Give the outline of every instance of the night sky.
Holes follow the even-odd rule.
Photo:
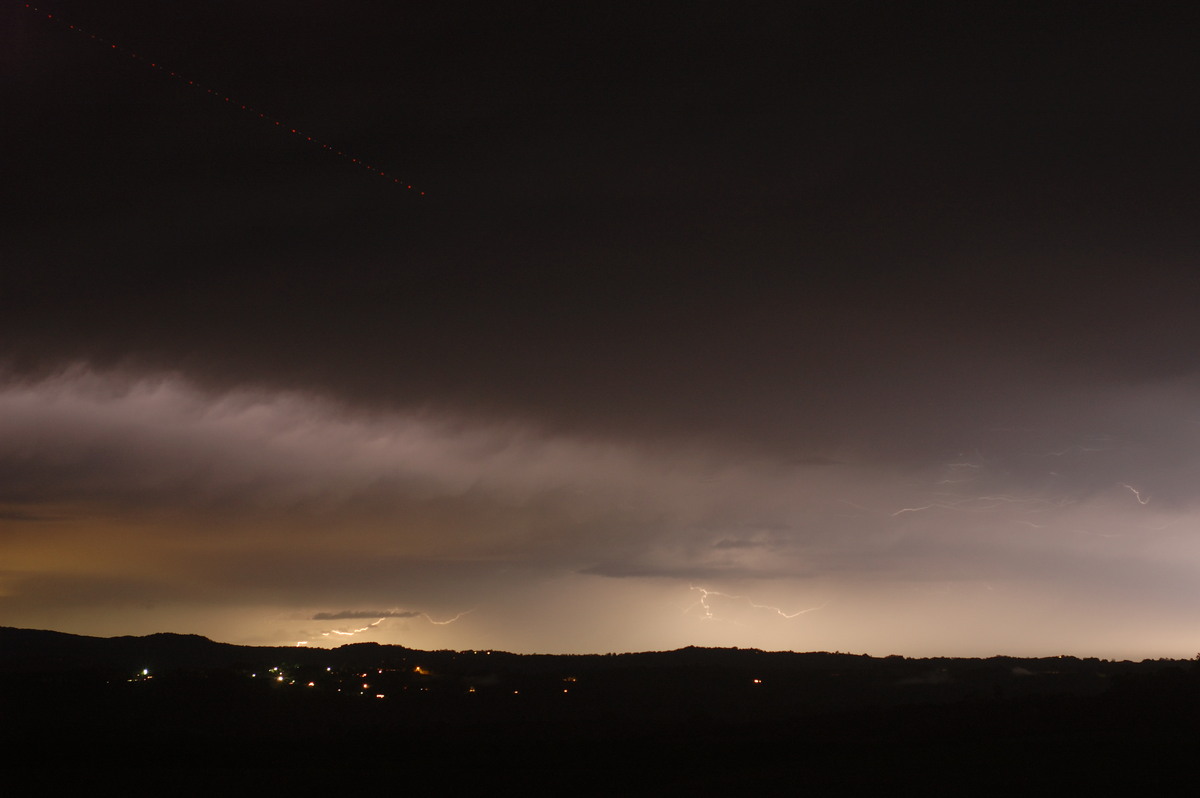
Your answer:
[[[334,3],[309,0],[47,0],[0,9],[3,229],[0,239],[0,624],[103,635],[185,632],[236,643],[330,646],[363,639],[427,648],[599,653],[706,645],[918,655],[1192,656],[1200,647],[1200,64],[1189,18],[1149,3]]]

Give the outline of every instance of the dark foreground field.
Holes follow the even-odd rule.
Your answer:
[[[711,649],[596,656],[524,656],[495,652],[429,652],[363,643],[331,650],[239,647],[181,635],[102,639],[0,627],[0,739],[5,765],[33,773],[46,791],[118,781],[137,790],[204,791],[242,787],[402,792],[411,789],[484,789],[493,794],[549,790],[565,794],[730,794],[879,789],[902,785],[940,791],[1000,787],[1036,793],[1091,788],[1170,786],[1194,772],[1200,734],[1200,669],[1191,661],[1116,662],[1073,658],[915,659]]]

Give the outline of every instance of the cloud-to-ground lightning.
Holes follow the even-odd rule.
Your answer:
[[[278,119],[249,105],[241,103],[228,95],[194,80],[119,44],[63,20],[57,15],[43,11],[35,5],[25,4],[24,8],[43,16],[48,20],[63,26],[70,31],[86,37],[114,52],[125,56],[173,79],[184,85],[211,96],[264,122],[284,132],[304,140],[376,177],[380,177],[394,184],[403,186],[408,190],[413,190],[413,186],[405,181],[374,165],[367,163],[353,154],[339,149],[289,125]],[[425,191],[417,191],[419,195],[424,196]]]
[[[713,609],[709,601],[710,596],[717,596],[734,601],[744,602],[752,608],[768,610],[785,619],[791,620],[797,617],[823,608],[828,605],[823,605],[803,609],[793,613],[788,613],[776,606],[759,604],[744,596],[728,594],[693,585],[689,589],[700,593],[700,598],[684,610],[685,614],[697,607],[701,608],[706,619],[715,619]]]

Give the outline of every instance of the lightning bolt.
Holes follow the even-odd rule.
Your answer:
[[[929,504],[924,506],[902,508],[890,514],[892,517],[896,517],[902,514],[915,512],[919,512],[924,510],[931,509],[936,507],[948,509],[954,509],[948,505],[938,504]]]
[[[935,484],[957,484],[975,481],[978,477],[978,472],[984,467],[980,464],[967,462],[955,462],[946,464],[947,475]]]
[[[447,620],[441,621],[436,620],[424,612],[419,613],[420,616],[425,618],[429,623],[436,625],[447,625],[455,622],[465,615],[474,611],[474,608],[467,610],[459,613],[453,617]]]
[[[378,626],[386,620],[386,616],[377,620],[360,628],[347,631],[335,629],[319,633],[324,637],[329,637],[332,635],[348,636],[353,636]]]
[[[352,637],[377,627],[390,618],[411,618],[420,617],[434,625],[442,626],[452,624],[467,614],[473,612],[475,608],[461,612],[446,620],[437,620],[425,612],[415,612],[396,609],[387,611],[386,615],[362,627],[354,629],[331,629],[320,632],[320,636],[328,638],[336,636]],[[300,646],[307,645],[309,641],[300,641],[295,645]],[[320,614],[314,617],[321,618]]]
[[[918,512],[935,508],[965,512],[986,512],[1005,505],[1023,505],[1028,508],[1027,512],[1041,512],[1047,509],[1058,508],[1074,503],[1074,500],[1066,499],[1057,501],[1036,497],[1027,497],[1002,495],[980,495],[947,502],[936,502],[919,506],[902,508],[890,513],[891,517],[897,517],[903,514]]]
[[[701,608],[706,619],[712,620],[716,618],[709,600],[710,596],[717,596],[736,601],[744,601],[752,608],[768,610],[785,619],[790,620],[802,615],[824,608],[827,604],[804,609],[793,613],[788,613],[775,606],[759,604],[744,596],[733,595],[693,585],[688,589],[701,593],[698,601],[688,606],[684,611],[684,615],[697,607]]]
[[[1135,495],[1136,499],[1140,505],[1147,505],[1151,499],[1148,497],[1143,498],[1142,494],[1137,489],[1130,485],[1122,483],[1121,486],[1130,490]]]

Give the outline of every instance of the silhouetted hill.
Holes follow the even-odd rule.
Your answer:
[[[0,671],[42,670],[47,671],[76,670],[86,668],[151,669],[200,668],[229,668],[244,663],[277,660],[286,652],[291,660],[318,662],[325,651],[288,647],[254,647],[219,643],[198,635],[162,633],[139,637],[131,636],[104,638],[74,635],[49,631],[0,627]]]
[[[1135,754],[1167,773],[1187,758],[1200,710],[1200,670],[1193,661],[1116,662],[1071,657],[959,659],[697,648],[615,655],[522,655],[493,651],[426,651],[367,643],[326,649],[235,646],[193,635],[99,638],[0,627],[0,746],[19,763],[35,762],[47,752],[70,752],[70,762],[89,768],[224,770],[317,775],[347,758],[381,779],[394,772],[456,778],[465,786],[481,785],[488,773],[535,772],[572,782],[575,792],[629,793],[667,784],[699,794],[749,778],[801,778],[806,785],[885,785],[918,781],[923,768],[937,767],[946,778],[964,778],[978,771],[1010,784],[1023,784],[1026,766],[1040,768],[1041,779],[1079,782],[1081,767],[1109,782],[1127,775],[1121,764]],[[656,774],[644,783],[628,784],[620,774],[632,768]]]

